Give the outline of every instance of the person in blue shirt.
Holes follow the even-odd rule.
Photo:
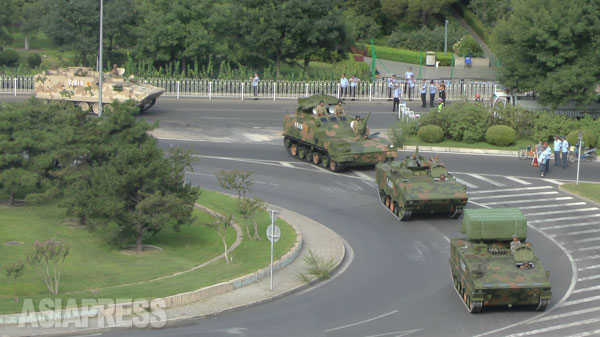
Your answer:
[[[569,144],[565,137],[563,136],[561,136],[561,145],[562,155],[563,169],[567,169],[568,165],[568,158]]]
[[[340,97],[346,97],[347,95],[348,84],[349,84],[348,80],[345,73],[343,73],[341,78],[340,81]]]
[[[554,166],[560,166],[560,162],[561,146],[561,141],[558,136],[555,136],[554,139],[553,148],[555,160],[555,162]]]
[[[544,143],[544,149],[541,154],[540,159],[540,165],[541,177],[545,177],[548,174],[549,170],[549,165],[551,154],[551,150],[547,143]]]
[[[422,107],[425,108],[426,106],[427,89],[428,85],[426,80],[423,80],[422,84],[421,85],[421,93]]]
[[[252,81],[253,91],[255,99],[255,100],[258,99],[257,96],[258,88],[258,84],[260,79],[257,73],[255,73],[253,79],[251,76]]]
[[[393,92],[393,108],[392,112],[397,112],[399,107],[400,98],[400,94],[401,90],[400,90],[398,85],[395,85]]]
[[[356,90],[358,83],[359,81],[360,83],[360,79],[356,78],[353,74],[350,80],[349,79],[350,85],[350,91],[352,99],[353,101],[354,99],[356,94]]]
[[[430,83],[429,87],[430,99],[430,107],[434,107],[434,101],[437,90],[437,86],[434,81],[435,80],[431,80]]]
[[[395,87],[396,87],[397,83],[397,79],[395,74],[390,78],[388,80],[388,97],[391,98]]]

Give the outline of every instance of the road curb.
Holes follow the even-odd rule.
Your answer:
[[[427,152],[448,152],[452,153],[475,154],[487,154],[491,155],[512,156],[518,156],[518,151],[505,150],[489,149],[483,149],[461,148],[446,147],[428,146],[418,146],[419,150]],[[411,146],[404,146],[403,149],[409,151],[416,151],[417,146],[409,145]]]

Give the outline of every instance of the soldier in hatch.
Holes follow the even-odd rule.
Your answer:
[[[356,115],[355,119],[352,121],[350,125],[351,127],[357,135],[361,136],[366,139],[368,138],[369,130],[367,126],[365,121],[363,121],[359,115]]]
[[[337,105],[335,106],[334,110],[335,116],[343,116],[344,114],[344,110],[341,99],[339,100]]]
[[[326,116],[327,114],[327,110],[325,106],[324,101],[320,101],[319,105],[315,108],[317,116]]]

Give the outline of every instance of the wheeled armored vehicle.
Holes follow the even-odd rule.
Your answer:
[[[531,243],[525,241],[527,234],[527,220],[518,208],[502,208],[498,209],[465,209],[462,225],[462,231],[467,237],[451,239],[449,260],[454,288],[470,313],[477,313],[484,307],[492,307],[532,306],[541,311],[545,310],[551,298],[551,285],[549,281],[549,272],[544,269],[540,260],[533,253]]]
[[[388,163],[380,163],[376,165],[376,181],[381,202],[389,211],[401,221],[408,220],[412,214],[434,214],[447,213],[453,218],[459,217],[468,201],[465,186],[456,181],[454,177],[450,175],[444,165],[437,156],[428,161],[418,154],[418,150],[411,156],[407,156],[404,161],[395,161]]]
[[[397,155],[396,147],[385,139],[368,134],[366,126],[367,118],[361,121],[353,120],[344,114],[334,114],[328,111],[321,115],[317,114],[315,110],[322,101],[326,105],[335,105],[339,100],[332,96],[317,95],[298,99],[299,106],[294,114],[285,114],[283,124],[284,146],[291,156],[323,167],[335,172],[340,171],[348,167],[373,165],[379,162],[393,160]],[[360,122],[362,126],[361,131],[353,125]]]
[[[34,76],[35,80],[35,98],[50,100],[63,100],[73,102],[85,111],[91,110],[96,115],[99,111],[99,79],[98,72],[89,67],[68,67],[55,70],[47,70]],[[102,106],[107,106],[115,100],[119,101],[134,100],[142,112],[154,105],[157,98],[166,90],[146,84],[132,82],[122,77],[125,70],[117,67],[113,72],[103,73],[102,94]]]

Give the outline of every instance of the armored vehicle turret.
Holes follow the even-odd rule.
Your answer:
[[[384,139],[370,135],[366,124],[370,115],[364,120],[357,118],[353,119],[348,117],[343,113],[335,113],[327,108],[327,105],[334,105],[339,102],[337,98],[330,96],[313,96],[298,99],[299,106],[294,114],[288,114],[284,116],[283,127],[284,145],[290,155],[337,172],[347,167],[373,165],[379,162],[393,160],[397,155],[396,149],[391,143]]]
[[[53,100],[64,100],[73,102],[85,111],[90,110],[97,115],[99,109],[98,101],[99,89],[99,77],[97,72],[87,67],[68,67],[55,70],[48,70],[35,76],[35,97],[40,99]],[[102,102],[103,106],[111,103],[115,100],[120,101],[132,100],[136,102],[141,111],[145,111],[155,104],[156,100],[165,90],[151,85],[131,82],[122,77],[125,70],[121,68],[115,68],[112,72],[103,74],[102,93]]]
[[[376,165],[376,180],[382,204],[400,220],[408,220],[412,214],[422,214],[447,213],[453,218],[459,217],[468,201],[465,186],[457,182],[455,178],[449,174],[446,168],[437,156],[428,161],[423,157],[418,155],[418,150],[413,155],[406,157],[404,161],[395,161],[388,163],[380,163]]]
[[[502,208],[498,209],[466,209],[462,225],[462,232],[466,234],[466,238],[451,239],[449,260],[454,288],[470,313],[477,313],[485,306],[500,306],[511,307],[517,305],[530,305],[541,311],[545,310],[551,298],[551,285],[549,281],[549,272],[544,269],[540,260],[533,253],[531,243],[525,242],[527,234],[527,220],[518,208]]]

